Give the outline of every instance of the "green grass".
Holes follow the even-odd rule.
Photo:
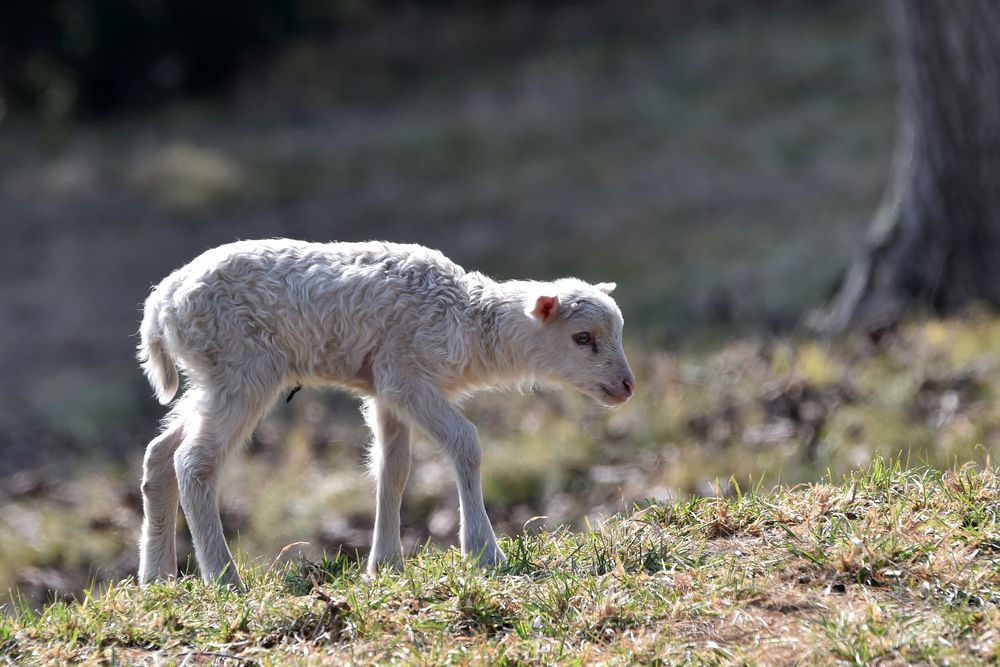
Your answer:
[[[367,578],[357,562],[342,556],[280,564],[241,565],[250,590],[245,594],[205,585],[193,578],[141,587],[127,580],[34,611],[26,604],[0,623],[0,647],[9,662],[85,662],[126,664],[157,659],[178,664],[189,658],[199,663],[230,659],[255,664],[322,663],[403,664],[673,664],[854,664],[889,663],[964,664],[996,662],[1000,641],[1000,520],[1000,477],[989,463],[941,472],[924,468],[910,469],[879,459],[840,482],[771,489],[736,489],[733,498],[707,497],[644,506],[581,532],[560,531],[518,535],[502,540],[510,562],[498,572],[481,572],[467,565],[454,549],[425,548],[408,560],[403,573]]]

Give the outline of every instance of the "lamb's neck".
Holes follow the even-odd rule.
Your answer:
[[[531,379],[535,373],[531,358],[531,330],[536,327],[524,310],[532,288],[532,283],[520,281],[497,282],[485,278],[473,303],[479,324],[481,346],[477,374],[481,374],[484,381],[498,381],[502,383],[516,383]]]

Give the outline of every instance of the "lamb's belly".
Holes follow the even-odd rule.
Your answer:
[[[306,365],[300,372],[301,376],[298,381],[304,384],[317,385],[333,385],[372,396],[375,392],[374,376],[372,370],[372,360],[373,350],[362,353],[357,353],[346,355],[319,356]]]

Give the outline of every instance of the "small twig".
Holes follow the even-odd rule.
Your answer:
[[[317,599],[326,605],[322,614],[310,638],[310,640],[315,642],[326,629],[326,625],[331,618],[331,614],[342,613],[349,608],[346,603],[337,601],[321,590],[320,583],[314,572],[310,572],[309,576],[313,583],[313,588],[311,592]]]
[[[322,591],[321,587],[321,583],[318,578],[315,569],[310,569],[308,572],[308,577],[313,585],[310,593],[315,595],[319,599],[329,604],[332,600],[327,594]]]
[[[324,630],[331,611],[334,607],[333,603],[332,602],[327,602],[324,610],[310,638],[310,640],[314,642],[317,640]]]

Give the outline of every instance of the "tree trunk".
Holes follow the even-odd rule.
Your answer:
[[[811,316],[809,323],[815,329],[834,333],[855,325],[872,330],[894,324],[907,310],[923,307],[944,315],[974,300],[1000,304],[1000,0],[886,0],[899,47],[902,85],[902,119],[891,183],[870,230],[865,251],[849,269],[835,297],[827,307]]]

